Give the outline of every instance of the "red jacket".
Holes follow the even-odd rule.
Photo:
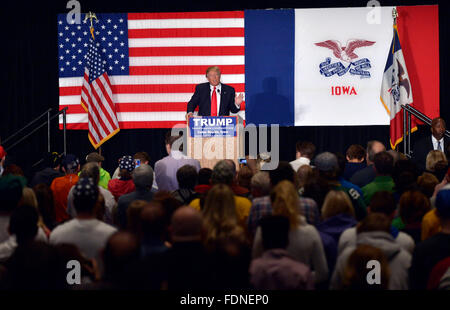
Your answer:
[[[207,193],[212,186],[211,185],[201,184],[200,185],[196,185],[194,188],[194,190],[196,193],[203,194]]]
[[[53,193],[54,202],[55,220],[60,223],[69,219],[70,218],[67,212],[67,204],[68,194],[70,190],[73,186],[77,184],[79,177],[75,174],[71,174],[56,178],[52,182],[50,187]]]
[[[115,179],[111,179],[108,184],[108,190],[112,193],[115,198],[117,202],[120,196],[121,198],[121,196],[129,193],[135,191],[135,187],[134,183],[132,179],[127,180]]]

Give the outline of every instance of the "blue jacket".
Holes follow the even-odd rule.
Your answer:
[[[365,162],[359,163],[355,163],[347,162],[345,165],[345,166],[343,174],[343,178],[347,180],[350,180],[354,173],[366,167],[366,163]]]
[[[342,177],[341,176],[338,180],[344,188],[345,187],[349,189],[352,188],[356,190],[361,196],[362,197],[364,198],[363,195],[362,189],[358,186],[346,180]]]
[[[356,219],[350,215],[344,214],[340,214],[333,217],[327,219],[320,223],[316,227],[319,232],[324,248],[327,260],[330,275],[332,274],[336,263],[337,257],[337,247],[339,239],[343,231],[349,228],[354,227],[357,223]]]

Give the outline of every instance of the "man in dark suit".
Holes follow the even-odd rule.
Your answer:
[[[192,97],[187,106],[187,117],[191,116],[198,105],[199,109],[198,114],[200,116],[227,116],[231,113],[238,113],[240,109],[240,105],[243,100],[243,94],[235,95],[235,89],[232,87],[220,82],[221,73],[219,67],[215,66],[208,68],[206,72],[207,83],[198,84]]]
[[[450,147],[450,139],[444,136],[446,130],[446,126],[445,122],[443,118],[437,117],[432,120],[431,127],[431,131],[432,135],[426,137],[416,142],[413,148],[412,160],[417,164],[422,171],[424,171],[426,166],[426,158],[428,154],[431,150],[439,150],[445,153],[446,148]]]

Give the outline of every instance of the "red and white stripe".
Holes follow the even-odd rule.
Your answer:
[[[81,106],[87,111],[89,135],[89,139],[95,148],[99,146],[109,138],[119,131],[119,124],[117,118],[113,98],[110,81],[106,72],[90,83],[89,82],[89,71],[86,67],[84,77],[82,80],[81,97]]]
[[[235,88],[236,93],[245,93],[244,24],[244,11],[229,12],[163,13],[128,13],[128,27],[130,71],[129,75],[120,75],[110,76],[112,95],[112,99],[115,104],[118,119],[121,129],[140,128],[169,128],[178,123],[184,123],[187,103],[190,99],[197,84],[207,82],[205,72],[208,67],[216,65],[220,67],[222,72],[222,82]],[[84,78],[60,78],[60,109],[68,106],[67,129],[88,129],[88,117],[80,105],[80,93]],[[241,104],[241,110],[245,110],[245,104]]]

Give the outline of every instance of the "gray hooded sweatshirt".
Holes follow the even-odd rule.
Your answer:
[[[411,254],[402,248],[389,233],[381,231],[375,231],[371,232],[365,232],[357,235],[357,245],[366,244],[381,249],[388,261],[390,272],[390,277],[388,286],[390,290],[407,290],[409,287],[409,278],[408,273],[411,263]],[[348,259],[356,248],[355,246],[348,246],[339,256],[330,283],[330,289],[342,289],[342,281],[344,272]]]

